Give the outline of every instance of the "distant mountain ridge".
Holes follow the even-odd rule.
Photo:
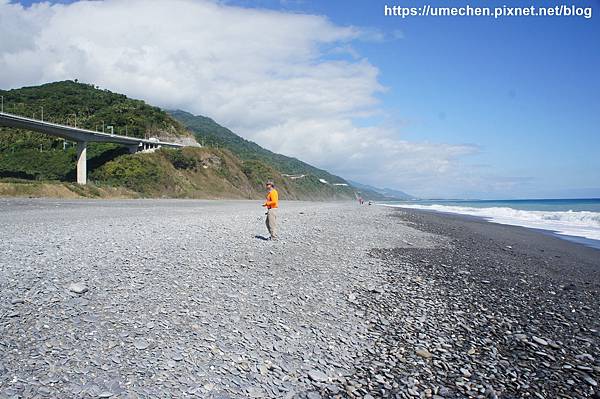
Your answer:
[[[198,115],[194,115],[188,112],[180,110],[166,111],[178,121],[193,132],[198,142],[207,145],[224,147],[231,151],[242,160],[259,160],[271,166],[285,174],[298,176],[311,175],[323,180],[332,185],[348,185],[361,191],[360,195],[365,199],[378,200],[402,200],[415,198],[411,195],[401,191],[387,188],[382,189],[352,181],[344,179],[292,157],[272,152],[251,141],[244,139],[227,128],[222,126],[209,117]]]
[[[387,188],[380,188],[365,184],[364,184],[349,180],[350,184],[354,187],[359,190],[365,191],[368,193],[375,193],[379,195],[377,200],[409,200],[416,199],[416,197],[399,190]]]
[[[213,146],[218,145],[227,148],[242,160],[259,160],[268,164],[277,169],[282,173],[292,175],[310,174],[325,180],[331,184],[348,184],[347,181],[340,177],[306,163],[295,158],[272,152],[251,141],[244,139],[227,128],[222,126],[209,117],[198,115],[194,115],[188,112],[180,110],[167,111],[170,115],[194,133],[197,141],[206,145]]]

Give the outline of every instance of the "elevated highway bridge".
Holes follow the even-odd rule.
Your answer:
[[[71,126],[58,124],[11,114],[0,112],[0,126],[29,130],[73,141],[77,143],[77,184],[86,184],[87,178],[87,159],[86,151],[88,142],[103,142],[120,144],[128,147],[130,152],[134,152],[161,147],[178,148],[184,147],[184,145],[176,143],[165,142],[154,139],[144,139],[83,129]]]

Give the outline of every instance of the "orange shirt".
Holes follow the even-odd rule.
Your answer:
[[[278,193],[276,189],[272,189],[267,195],[265,204],[264,204],[268,209],[277,208],[278,208]]]

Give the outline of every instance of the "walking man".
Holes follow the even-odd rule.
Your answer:
[[[275,209],[278,208],[278,193],[274,186],[274,182],[270,181],[266,183],[266,187],[268,191],[266,198],[266,202],[262,205],[267,208],[266,219],[266,225],[270,235],[271,240],[277,240],[276,227],[276,213]]]

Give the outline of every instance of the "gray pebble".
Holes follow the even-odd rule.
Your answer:
[[[313,381],[320,382],[326,382],[328,379],[327,375],[321,371],[316,369],[313,369],[309,370],[308,375]]]
[[[133,344],[136,349],[140,350],[144,350],[148,348],[149,346],[149,342],[142,338],[136,338],[133,340]]]
[[[71,283],[68,288],[69,290],[70,291],[77,294],[82,294],[88,291],[88,287],[83,283],[82,282],[78,282],[76,283]]]

